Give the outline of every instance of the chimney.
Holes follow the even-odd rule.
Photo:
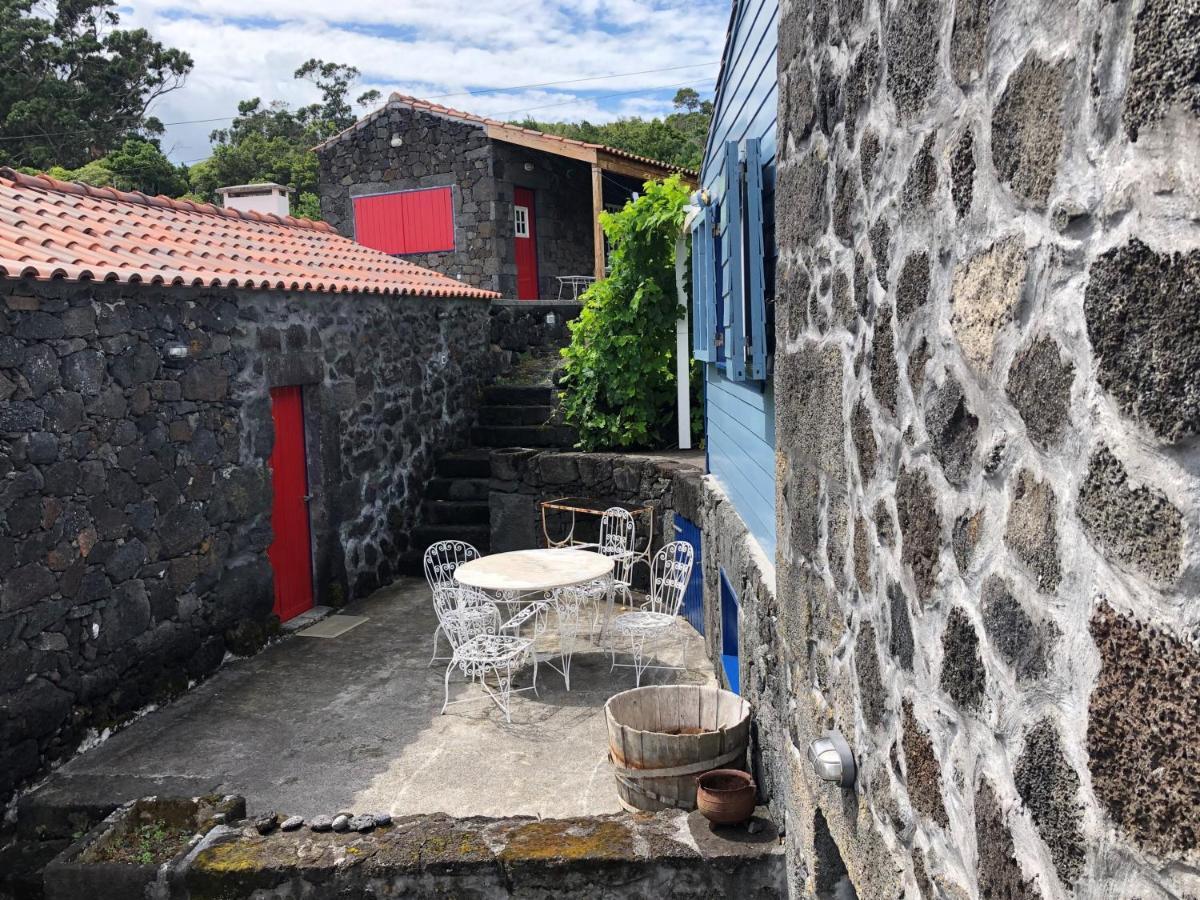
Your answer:
[[[221,204],[225,208],[286,216],[290,215],[289,189],[285,186],[274,183],[260,183],[225,187],[217,189]]]

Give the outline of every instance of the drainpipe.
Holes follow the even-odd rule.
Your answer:
[[[676,322],[676,350],[678,429],[679,449],[691,449],[690,416],[690,356],[688,350],[689,320],[688,295],[686,288],[686,273],[688,246],[688,231],[686,227],[677,235],[675,261],[676,285],[678,301],[682,309],[682,315]]]

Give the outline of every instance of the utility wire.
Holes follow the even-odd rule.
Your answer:
[[[421,99],[443,99],[449,97],[474,95],[578,83],[590,81],[624,77],[716,65],[717,61],[623,73],[615,73],[576,79],[484,89],[479,90],[427,96]],[[91,133],[95,128],[87,128],[64,131],[0,136],[0,141],[13,141]],[[163,127],[231,121],[239,116],[223,116],[221,117],[161,123]],[[636,92],[666,89],[666,88],[687,86],[690,82],[677,85],[672,85],[661,88],[640,89]],[[538,109],[547,107],[533,107],[529,109]],[[131,117],[130,122],[137,120]],[[592,99],[607,99],[604,97]],[[567,103],[579,101],[573,100]]]
[[[570,100],[515,110],[503,113],[493,117],[499,119],[505,119],[518,114],[549,108],[591,101],[596,101],[631,95],[646,94],[669,89],[689,86],[691,81],[651,88],[643,88],[631,91],[614,93],[597,97],[577,97]]]

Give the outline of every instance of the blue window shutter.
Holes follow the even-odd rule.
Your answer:
[[[747,303],[750,326],[747,336],[749,347],[750,367],[749,378],[763,381],[766,377],[766,334],[765,311],[763,214],[763,186],[760,141],[756,137],[745,142],[746,160],[745,179],[746,191],[746,211],[748,242],[746,257],[748,272],[748,292]]]
[[[744,278],[742,236],[744,226],[742,204],[742,181],[738,142],[728,141],[725,146],[725,161],[724,166],[725,188],[724,204],[726,213],[723,217],[724,223],[725,297],[724,318],[726,377],[733,381],[744,381],[746,377],[744,334]]]
[[[705,205],[694,222],[692,233],[692,256],[693,278],[692,313],[693,354],[698,361],[715,362],[714,332],[716,278],[714,263],[711,207]]]

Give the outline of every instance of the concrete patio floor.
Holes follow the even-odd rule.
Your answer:
[[[218,791],[244,794],[251,812],[270,810],[307,816],[342,811],[469,815],[566,817],[619,811],[609,760],[603,706],[609,695],[634,686],[633,669],[609,670],[608,656],[592,646],[577,650],[572,667],[572,691],[564,690],[562,677],[544,665],[539,669],[539,697],[524,693],[513,697],[511,725],[478,687],[452,677],[451,700],[475,697],[477,702],[453,705],[441,716],[444,664],[428,665],[435,622],[425,582],[407,578],[341,611],[369,619],[336,639],[290,636],[248,659],[234,661],[180,699],[149,714],[63,766],[21,806],[104,805],[154,793],[193,795]],[[688,671],[647,671],[642,683],[716,683],[700,637],[681,619],[675,627],[686,630]]]

